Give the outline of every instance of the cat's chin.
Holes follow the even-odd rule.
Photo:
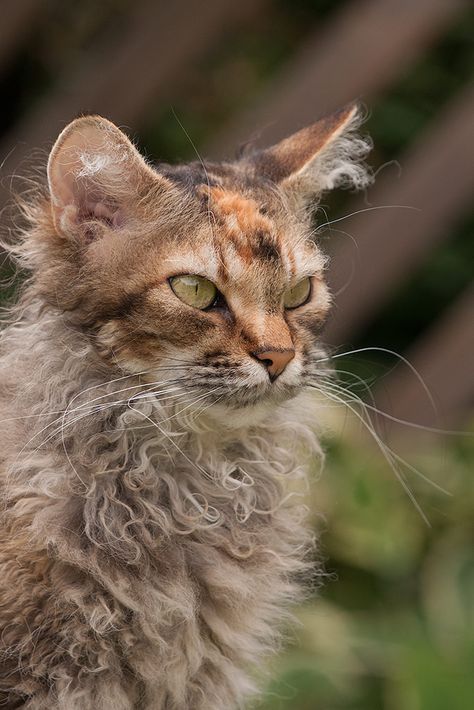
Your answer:
[[[225,403],[219,403],[209,408],[206,414],[208,420],[216,429],[221,430],[240,429],[244,427],[249,427],[259,425],[268,418],[276,405],[270,406],[268,402],[263,401],[257,404],[238,407],[226,405]]]
[[[281,388],[267,388],[260,390],[238,392],[225,399],[219,399],[206,409],[205,418],[215,427],[221,429],[239,429],[243,427],[255,426],[270,418],[278,407],[296,396],[301,392],[301,387]]]

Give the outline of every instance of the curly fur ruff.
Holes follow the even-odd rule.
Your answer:
[[[241,702],[256,689],[248,671],[261,656],[275,649],[286,607],[301,596],[298,580],[310,570],[307,555],[312,539],[304,525],[305,511],[298,490],[289,491],[285,481],[305,477],[304,465],[319,449],[315,435],[304,421],[304,413],[313,418],[312,407],[300,397],[252,426],[217,426],[216,420],[189,410],[180,417],[177,404],[129,397],[144,390],[135,376],[104,382],[103,366],[86,342],[45,311],[40,317],[33,303],[25,320],[4,333],[2,369],[10,377],[1,400],[1,417],[5,427],[2,468],[9,471],[4,490],[9,540],[1,568],[9,587],[2,599],[2,660],[9,669],[2,679],[5,697],[31,697],[24,708],[155,708],[219,708]]]

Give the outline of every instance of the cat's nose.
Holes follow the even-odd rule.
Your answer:
[[[292,347],[287,349],[275,350],[270,349],[266,350],[253,352],[252,355],[266,366],[270,379],[273,382],[285,369],[288,364],[295,356],[295,351]]]

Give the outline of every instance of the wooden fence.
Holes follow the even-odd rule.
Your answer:
[[[56,78],[17,117],[0,135],[0,161],[4,177],[17,172],[33,148],[47,147],[64,124],[80,112],[96,111],[139,133],[151,105],[173,101],[190,67],[206,58],[216,46],[238,29],[250,28],[258,18],[271,17],[275,5],[269,0],[175,0],[171,2],[152,0],[109,0],[104,11],[107,19],[99,28],[91,24],[86,50],[69,54],[63,65],[59,56]],[[344,222],[343,229],[353,235],[358,247],[351,282],[346,285],[342,266],[352,259],[354,247],[347,241],[335,244],[329,281],[337,294],[334,315],[327,329],[327,339],[336,346],[357,338],[358,333],[387,303],[401,283],[418,268],[470,208],[474,185],[474,87],[466,86],[434,117],[427,131],[398,159],[403,171],[385,170],[364,200],[356,200],[348,211],[360,213]],[[361,97],[368,107],[441,38],[448,27],[469,4],[468,0],[348,0],[320,26],[308,31],[294,52],[269,80],[253,102],[230,117],[200,151],[212,158],[230,155],[235,146],[264,127],[262,142],[270,143],[352,99]],[[473,342],[473,297],[471,289],[426,333],[421,333],[408,354],[429,385],[441,413],[443,424],[459,421],[472,406],[474,397]],[[35,33],[59,7],[59,0],[3,0],[0,33],[0,80],[8,76],[15,61]],[[378,401],[390,402],[391,411],[402,418],[436,425],[409,370],[398,366],[386,380]],[[365,211],[368,206],[401,205],[417,209],[384,209]],[[79,12],[92,12],[87,1]],[[4,204],[8,196],[3,189],[0,204]]]

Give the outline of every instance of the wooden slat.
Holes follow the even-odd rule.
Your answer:
[[[372,206],[399,205],[414,207],[418,210],[393,207],[363,212],[333,226],[347,231],[353,237],[355,244],[347,237],[332,256],[330,282],[334,293],[343,287],[352,263],[353,269],[349,284],[337,297],[333,314],[325,333],[328,342],[335,344],[346,342],[379,312],[396,287],[410,275],[440,240],[449,238],[452,226],[471,205],[474,188],[474,85],[466,88],[437,118],[435,123],[408,155],[400,157],[401,172],[394,166],[381,175],[369,195],[369,201]],[[366,209],[368,205],[361,201],[354,209]]]
[[[419,382],[406,366],[399,365],[385,381],[376,396],[376,401],[381,408],[398,418],[426,426],[437,427],[455,426],[474,403],[474,286],[471,286],[459,299],[421,339],[406,356],[423,378],[432,395],[438,410],[438,414],[434,411],[426,394]],[[405,428],[391,426],[399,433],[409,433]]]
[[[45,0],[2,0],[0,7],[0,74],[7,64],[18,47],[31,32],[33,24],[40,12],[45,6]]]
[[[52,140],[65,123],[81,112],[95,112],[103,114],[120,124],[135,127],[143,117],[150,103],[165,99],[175,88],[181,74],[202,56],[209,46],[219,38],[226,29],[251,20],[265,5],[268,0],[241,0],[237,4],[232,0],[174,0],[170,2],[157,2],[153,0],[143,0],[132,5],[129,23],[104,46],[104,39],[100,38],[98,45],[79,60],[78,65],[61,76],[55,89],[42,100],[35,110],[28,114],[4,140],[0,146],[0,162],[16,147],[3,169],[4,175],[13,172],[22,159],[34,148],[43,147]]]
[[[269,144],[360,96],[364,100],[387,86],[403,73],[414,60],[422,55],[463,8],[468,6],[468,0],[352,0],[344,5],[335,18],[317,29],[275,80],[265,90],[255,105],[244,111],[229,123],[204,150],[205,154],[219,157],[231,155],[237,146],[262,132],[262,139],[257,138],[256,143]]]

